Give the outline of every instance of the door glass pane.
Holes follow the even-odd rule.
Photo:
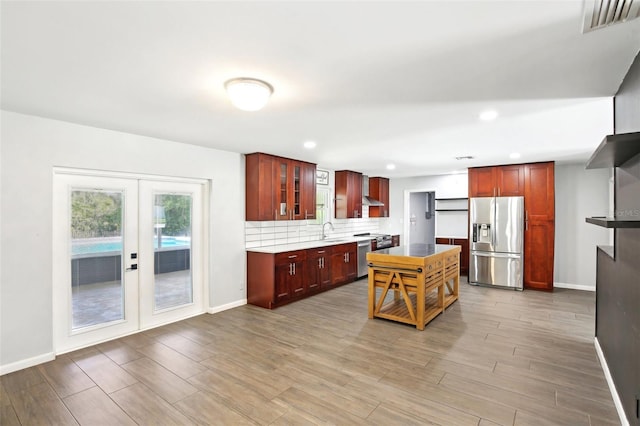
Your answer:
[[[71,190],[71,251],[72,329],[76,329],[124,319],[124,289],[122,280],[123,222],[123,191]]]
[[[300,178],[301,180],[300,171],[300,167],[295,165],[294,170],[294,212],[296,216],[300,214],[300,183],[301,185]]]
[[[281,163],[280,168],[280,216],[284,216],[287,215],[287,176],[288,172],[286,163]]]
[[[154,311],[181,306],[193,302],[193,293],[191,267],[191,258],[192,198],[190,195],[157,193],[154,196],[154,218],[153,222],[154,230]]]

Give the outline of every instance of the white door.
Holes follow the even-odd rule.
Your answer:
[[[141,327],[146,328],[170,322],[201,313],[203,309],[202,262],[202,237],[203,233],[202,208],[202,185],[176,182],[140,181],[140,301],[140,313]]]
[[[150,181],[132,178],[92,176],[56,173],[54,179],[53,250],[53,272],[54,286],[53,303],[55,346],[58,354],[136,332],[142,329],[192,316],[203,312],[203,203],[203,184],[192,183]]]

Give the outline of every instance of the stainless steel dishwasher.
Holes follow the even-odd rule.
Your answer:
[[[358,264],[357,268],[358,278],[365,277],[368,273],[368,269],[366,257],[366,254],[371,251],[371,240],[366,240],[362,241],[358,241]]]

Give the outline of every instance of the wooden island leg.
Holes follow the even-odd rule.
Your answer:
[[[374,309],[376,301],[375,302],[376,297],[375,278],[375,272],[373,268],[369,267],[368,274],[368,318],[373,320],[374,316]]]

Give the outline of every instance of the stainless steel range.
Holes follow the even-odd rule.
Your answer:
[[[354,237],[370,237],[371,239],[358,242],[358,278],[363,277],[367,275],[368,271],[368,267],[366,259],[366,252],[384,249],[392,247],[392,236],[389,234],[380,234],[362,233],[360,234],[354,234]]]
[[[392,240],[392,236],[389,234],[373,234],[374,238],[372,241],[372,251],[374,251],[389,248],[393,246]]]

